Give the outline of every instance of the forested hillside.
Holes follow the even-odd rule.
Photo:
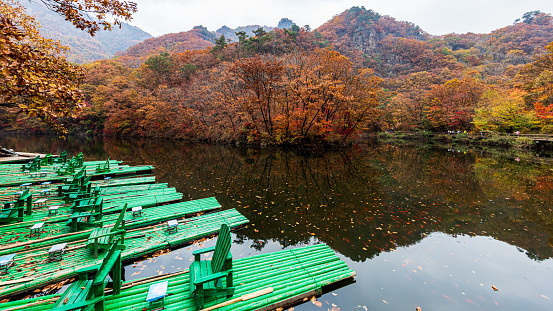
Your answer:
[[[116,53],[124,51],[129,47],[153,36],[138,28],[125,23],[122,24],[121,28],[116,27],[111,31],[100,31],[93,37],[87,33],[75,28],[71,23],[66,21],[58,14],[47,9],[42,3],[38,2],[22,1],[22,3],[27,9],[28,14],[35,16],[42,26],[40,32],[44,37],[60,41],[64,45],[70,48],[68,56],[69,61],[81,64],[101,59],[105,59],[113,57]]]
[[[84,82],[85,106],[78,118],[72,121],[74,133],[159,137],[212,141],[292,144],[308,142],[325,143],[345,142],[367,132],[391,129],[437,131],[553,132],[553,20],[551,15],[537,11],[525,13],[510,25],[486,34],[455,34],[432,36],[413,23],[395,19],[361,7],[352,7],[313,31],[287,22],[288,29],[235,29],[234,37],[227,39],[230,29],[222,28],[215,34],[200,26],[188,31],[149,39],[132,47],[114,59],[90,63],[85,66],[88,72]],[[6,125],[24,126],[12,117]]]

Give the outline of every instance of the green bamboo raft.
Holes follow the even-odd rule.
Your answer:
[[[155,183],[155,176],[150,177],[135,178],[121,179],[115,179],[111,182],[108,183],[104,182],[96,182],[92,183],[92,188],[99,186],[100,188],[100,195],[108,195],[133,191],[143,191],[163,188],[167,188],[168,184],[166,183]],[[57,191],[57,185],[44,186],[40,185],[29,186],[30,194],[31,192],[35,198],[42,195],[41,191],[48,189],[53,193]],[[12,197],[17,192],[21,191],[19,185],[15,187],[4,187],[0,188],[0,198],[5,197]]]
[[[229,300],[234,299],[266,289],[272,288],[272,292],[244,301],[239,301],[217,309],[242,311],[251,310],[273,310],[280,307],[287,307],[301,302],[306,298],[322,295],[323,287],[335,283],[353,278],[356,273],[340,260],[330,248],[323,244],[310,246],[233,260],[234,282],[236,289],[235,293]],[[188,270],[176,273],[135,280],[123,283],[121,294],[106,296],[105,304],[107,310],[149,310],[149,305],[146,301],[147,293],[150,285],[163,281],[168,281],[168,288],[165,300],[165,310],[196,310],[195,299],[189,296],[189,274]],[[0,304],[0,309],[8,311],[14,311],[24,308],[30,311],[36,311],[49,310],[61,295],[57,294],[21,301],[17,301]],[[206,299],[206,308],[228,301],[225,297]]]
[[[0,226],[0,256],[12,253],[51,246],[55,244],[75,241],[87,238],[90,234],[91,229],[76,232],[72,232],[70,227],[66,223],[67,218],[63,218],[64,222],[47,222],[45,225],[45,232],[41,234],[40,238],[29,236],[30,227],[33,223],[20,223]],[[133,229],[152,225],[172,219],[187,217],[198,213],[210,211],[221,208],[221,204],[213,197],[208,198],[188,201],[148,208],[143,209],[141,217],[135,217],[130,212],[125,215],[125,225],[126,229]],[[103,227],[112,227],[115,223],[119,214],[113,214],[102,217]]]
[[[13,174],[23,174],[22,169],[21,171],[22,164],[0,164],[0,175]],[[98,165],[103,165],[107,161],[103,160],[101,161],[84,161],[83,166],[92,168]],[[40,169],[46,169],[47,171],[54,172],[54,165],[42,165]],[[114,166],[117,167],[123,161],[111,160],[109,162],[110,166]]]
[[[175,188],[161,188],[141,191],[132,191],[104,196],[103,213],[106,214],[117,213],[121,211],[123,206],[127,203],[129,209],[136,206],[141,206],[145,208],[151,207],[162,204],[181,200],[183,195],[177,192]],[[70,208],[72,204],[65,204],[62,199],[54,197],[49,197],[47,202],[43,206],[34,207],[32,215],[25,215],[22,222],[12,222],[11,226],[16,226],[29,227],[38,222],[52,223],[55,222],[67,221],[71,215]],[[48,211],[49,206],[59,206],[58,214],[51,216]],[[0,226],[1,229],[5,226]]]
[[[17,253],[14,265],[9,268],[9,273],[0,275],[0,298],[20,293],[37,288],[72,277],[77,275],[76,270],[96,265],[102,262],[102,255],[95,259],[92,250],[86,248],[86,240],[81,240],[68,243],[61,262],[48,262],[48,255],[49,246],[27,250]],[[197,239],[215,234],[219,231],[221,224],[227,224],[232,229],[250,222],[235,209],[231,209],[190,218],[179,224],[177,232],[169,233],[165,224],[136,229],[128,230],[125,237],[125,248],[122,254],[123,260],[131,260],[161,250],[175,247],[190,243]]]
[[[54,182],[60,182],[65,180],[70,177],[64,176],[57,176],[51,171],[49,175],[40,177],[33,177],[28,174],[4,175],[0,175],[0,187],[17,186],[26,183],[38,184],[49,181]],[[119,166],[108,171],[100,172],[96,172],[94,168],[87,169],[87,175],[92,176],[92,180],[96,180],[105,177],[105,176],[114,177],[143,174],[147,172],[153,172],[155,166],[148,165],[143,166]]]

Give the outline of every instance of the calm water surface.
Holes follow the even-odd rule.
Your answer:
[[[0,145],[9,146],[19,151],[85,153],[85,159],[119,159],[130,165],[151,164],[156,166],[157,182],[167,182],[190,199],[215,196],[225,209],[235,208],[252,221],[250,225],[233,233],[232,255],[236,258],[317,243],[327,243],[357,274],[355,282],[338,288],[331,288],[318,300],[322,307],[309,302],[296,306],[294,310],[413,310],[417,307],[425,310],[553,310],[553,238],[553,213],[551,205],[553,193],[553,165],[528,152],[514,151],[503,154],[488,152],[385,145],[361,145],[347,150],[319,153],[244,149],[205,145],[193,145],[176,142],[72,139],[67,141],[44,137],[0,137]],[[128,264],[125,268],[126,279],[130,280],[187,268],[192,259],[192,250],[215,244],[212,238],[199,244],[182,248],[156,258]]]

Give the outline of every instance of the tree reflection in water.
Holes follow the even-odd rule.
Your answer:
[[[88,159],[120,159],[131,165],[155,164],[157,182],[167,182],[190,199],[215,196],[224,208],[236,208],[250,220],[251,225],[235,233],[235,244],[262,252],[274,250],[274,244],[283,249],[322,241],[347,258],[347,263],[368,271],[371,260],[397,249],[416,249],[426,236],[454,238],[459,242],[474,236],[490,237],[516,247],[528,257],[526,265],[552,258],[553,212],[551,208],[553,185],[551,166],[538,163],[528,154],[521,153],[516,160],[508,156],[469,151],[453,152],[443,149],[404,147],[385,145],[359,145],[350,149],[324,152],[269,150],[259,150],[163,141],[92,140],[83,146],[81,140],[61,142],[51,138],[37,137],[26,139],[4,137],[0,139],[0,145],[11,146],[17,150],[56,152],[66,149],[74,153],[82,150]],[[359,284],[368,282],[358,277]],[[353,263],[366,263],[363,267]],[[373,305],[377,310],[383,306]]]

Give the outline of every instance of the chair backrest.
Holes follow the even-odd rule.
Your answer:
[[[95,198],[94,205],[94,211],[96,215],[95,219],[98,221],[102,219],[103,215],[103,198],[98,196],[98,197]]]
[[[111,230],[113,232],[118,230],[122,228],[123,229],[125,228],[124,221],[124,217],[127,209],[128,203],[125,203],[125,204],[116,222]]]
[[[121,255],[121,251],[117,249],[117,245],[120,241],[118,239],[114,239],[111,245],[102,262],[97,271],[98,271],[95,278],[95,283],[98,281],[102,282],[113,267],[113,265],[116,261],[114,260],[110,262],[110,259],[114,256],[119,256]],[[112,266],[108,266],[111,262]],[[117,268],[121,269],[121,267]]]
[[[60,155],[59,158],[61,158],[63,163],[65,163],[67,160],[67,151],[63,151]]]
[[[227,258],[230,251],[232,239],[231,241],[230,227],[226,224],[222,224],[220,230],[218,238],[216,244],[213,256],[211,263],[213,273],[221,272],[223,269]]]
[[[20,195],[19,199],[21,200],[25,200],[30,193],[30,190],[29,189],[25,189]]]

